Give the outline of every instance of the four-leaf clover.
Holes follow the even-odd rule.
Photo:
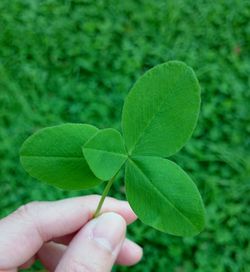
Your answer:
[[[200,89],[198,81],[192,69],[182,62],[176,61],[169,62],[158,65],[148,71],[134,84],[125,101],[122,116],[122,129],[123,135],[117,130],[110,128],[102,130],[88,124],[67,124],[41,129],[26,140],[20,150],[21,162],[26,171],[32,176],[40,180],[65,189],[81,189],[93,187],[104,181],[108,181],[95,215],[99,215],[104,200],[116,176],[123,166],[125,166],[125,176],[126,196],[132,208],[142,221],[158,230],[174,235],[185,236],[195,235],[203,229],[205,220],[203,203],[197,187],[188,175],[177,164],[165,158],[177,153],[184,145],[190,137],[196,125],[200,107]]]

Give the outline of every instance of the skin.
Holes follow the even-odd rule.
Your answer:
[[[92,219],[100,197],[93,195],[92,196],[80,197],[51,202],[32,202],[21,207],[13,213],[6,217],[0,220],[0,272],[13,272],[31,267],[35,260],[39,259],[44,266],[48,271],[63,272],[79,271],[88,272],[110,272],[114,263],[128,266],[133,265],[140,261],[142,254],[142,249],[135,243],[125,238],[126,234],[126,226],[136,220],[136,216],[126,201],[119,201],[112,198],[106,198],[102,210],[103,213],[96,219]]]

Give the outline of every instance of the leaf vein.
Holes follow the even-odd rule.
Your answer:
[[[102,149],[90,148],[84,147],[84,149],[87,149],[101,152],[106,153],[110,153],[116,155],[121,156],[126,158],[128,156],[123,153],[111,151],[103,150]]]
[[[47,155],[49,156],[45,155],[40,156],[38,155],[21,155],[21,157],[25,157],[40,158],[48,158],[63,159],[70,159],[81,160],[85,158],[82,156],[62,156],[58,155],[52,156],[54,155]]]
[[[155,185],[154,187],[154,185],[150,178],[148,178],[140,167],[132,160],[130,160],[142,174],[146,179],[152,186],[159,195],[165,199],[166,199],[166,200],[173,209],[176,210],[179,215],[194,228],[197,230],[197,227],[182,213],[169,199],[169,198],[160,191],[159,190]]]

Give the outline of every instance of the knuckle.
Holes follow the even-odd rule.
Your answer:
[[[38,203],[34,201],[35,202],[31,202],[23,205],[18,208],[15,213],[20,216],[23,217],[27,218],[31,218],[37,205],[38,205]]]
[[[16,216],[19,217],[20,220],[30,224],[32,231],[38,235],[44,241],[46,241],[50,238],[46,236],[46,232],[44,232],[39,220],[39,215],[38,217],[39,212],[39,208],[42,202],[34,201],[21,206],[15,212]]]

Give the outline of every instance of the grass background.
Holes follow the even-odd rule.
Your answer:
[[[225,271],[244,272],[250,271],[250,106],[250,2],[242,0],[212,1],[177,0],[173,1],[131,0],[122,1],[58,0],[0,0],[0,217],[4,216],[22,204],[34,200],[50,200],[102,191],[103,187],[91,191],[69,192],[38,183],[27,175],[19,164],[18,151],[23,140],[37,129],[66,122],[80,122],[93,124],[101,128],[110,127],[120,128],[120,120],[123,101],[135,79],[149,68],[159,63],[174,59],[182,60],[194,68],[202,86],[202,107],[198,125],[193,137],[183,149],[174,158],[194,179],[203,197],[207,212],[207,227],[199,236],[191,238],[178,238],[163,234],[136,221],[129,229],[129,236],[143,246],[145,255],[141,263],[133,268],[116,267],[113,271],[167,271],[182,272],[186,271],[219,272]],[[118,180],[110,193],[121,200],[125,198],[123,180]]]

